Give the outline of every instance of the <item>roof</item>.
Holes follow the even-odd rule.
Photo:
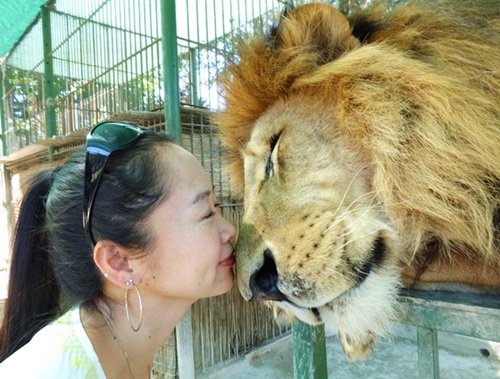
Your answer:
[[[48,0],[4,0],[0,2],[0,59],[5,57],[5,56],[14,46],[18,40],[22,37],[25,32],[38,16],[41,6],[49,2]]]

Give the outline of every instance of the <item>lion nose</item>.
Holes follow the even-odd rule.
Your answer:
[[[259,270],[252,274],[250,278],[250,288],[253,294],[250,301],[260,301],[267,300],[282,301],[287,299],[285,295],[277,288],[278,278],[278,272],[274,258],[270,249],[266,249],[264,252],[264,260],[262,265]]]

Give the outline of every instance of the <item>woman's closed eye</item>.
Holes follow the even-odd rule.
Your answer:
[[[204,215],[203,219],[208,219],[217,214],[220,206],[218,203],[214,205],[214,208],[216,209],[211,209],[209,213],[205,216]]]
[[[216,212],[212,210],[213,211],[210,211],[207,215],[202,218],[204,219],[208,219],[210,218],[216,214]]]

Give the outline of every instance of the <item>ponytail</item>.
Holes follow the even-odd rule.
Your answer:
[[[45,204],[52,181],[53,169],[47,169],[34,175],[21,204],[14,237],[9,276],[8,295],[5,305],[2,324],[0,330],[0,363],[31,340],[35,333],[57,317],[60,312],[60,289],[55,278],[53,269],[49,256],[48,238],[45,226]]]
[[[46,169],[34,175],[22,202],[16,226],[11,262],[10,281],[3,322],[0,331],[0,363],[30,341],[37,332],[73,305],[94,306],[97,300],[105,297],[103,292],[104,280],[93,259],[93,246],[88,242],[82,222],[83,196],[85,173],[86,150],[82,148],[70,157],[59,170]],[[147,133],[126,150],[114,152],[107,162],[92,213],[92,223],[93,233],[97,238],[111,240],[137,254],[142,254],[152,246],[153,238],[145,220],[170,191],[170,184],[167,167],[159,162],[159,148],[167,148],[173,141],[164,133]]]

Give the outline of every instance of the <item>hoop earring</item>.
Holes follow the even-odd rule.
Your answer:
[[[142,300],[140,292],[138,288],[133,282],[130,278],[125,284],[127,285],[127,286],[131,284],[133,285],[135,290],[138,297],[139,305],[139,323],[137,327],[134,326],[132,322],[129,310],[128,301],[128,289],[129,291],[128,287],[125,292],[125,308],[127,320],[129,325],[131,329],[135,332],[139,331],[140,328],[142,324],[143,318],[143,307]]]

